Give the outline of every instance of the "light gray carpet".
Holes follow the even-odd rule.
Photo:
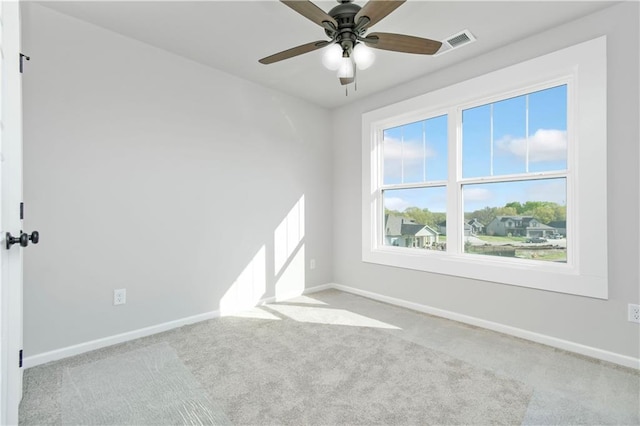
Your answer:
[[[231,424],[226,416],[212,404],[203,388],[179,359],[174,349],[164,342],[85,364],[64,369],[60,393],[62,424],[70,425],[175,424],[197,425],[206,424]]]
[[[224,424],[251,425],[483,424],[640,424],[640,376],[637,372],[522,340],[384,304],[337,291],[328,291],[254,309],[237,316],[215,319],[27,370],[25,374],[25,392],[20,413],[20,424]],[[195,413],[191,420],[183,415],[187,406]],[[116,408],[122,414],[119,418],[109,417]]]
[[[227,318],[193,327],[186,343],[185,361],[203,382],[216,384],[209,387],[210,397],[220,402],[235,424],[508,424],[521,423],[533,390],[529,387],[512,379],[498,377],[492,372],[478,368],[449,356],[420,346],[374,328],[312,324],[287,320],[263,322],[238,318]],[[205,344],[210,345],[206,354],[197,349]]]

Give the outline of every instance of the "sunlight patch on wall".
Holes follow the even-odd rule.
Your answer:
[[[371,318],[342,309],[333,309],[320,307],[281,305],[273,304],[268,307],[296,321],[300,322],[320,324],[365,327],[399,330],[401,328]]]
[[[284,300],[301,295],[305,288],[305,246],[303,244],[288,262],[287,266],[283,270],[275,285],[275,295],[276,301]]]
[[[266,291],[266,263],[265,246],[262,246],[257,253],[240,274],[222,298],[220,302],[220,315],[226,315],[254,307],[263,297]]]
[[[280,272],[303,239],[305,234],[305,201],[303,194],[278,226],[274,233],[274,259],[275,271],[276,277]]]

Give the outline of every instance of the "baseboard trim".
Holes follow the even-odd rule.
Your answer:
[[[78,344],[31,356],[25,357],[23,361],[24,368],[28,368],[80,354],[113,345],[159,333],[209,319],[220,317],[219,311],[212,311],[201,314],[192,316],[147,327]]]
[[[375,300],[436,316],[487,329],[549,346],[601,360],[638,370],[640,370],[640,359],[569,341],[486,320],[404,300],[340,284],[332,283],[329,287]]]
[[[640,359],[541,334],[510,326],[461,314],[360,289],[335,283],[330,283],[307,288],[300,294],[309,294],[330,289],[334,289],[413,310],[483,328],[513,336],[582,355],[635,369],[640,371]],[[220,311],[212,311],[139,329],[30,356],[24,358],[23,363],[24,368],[28,368],[121,343],[159,333],[191,324],[220,317]],[[300,293],[276,297],[274,296],[261,299],[256,305],[258,306],[299,296]]]
[[[95,350],[136,339],[148,336],[184,326],[211,319],[221,317],[220,311],[216,310],[143,328],[106,337],[70,346],[26,357],[23,360],[23,368],[28,368]],[[262,305],[292,298],[305,294],[314,293],[332,288],[332,284],[326,284],[307,288],[301,293],[275,297],[270,297],[264,298],[257,302],[256,306]]]

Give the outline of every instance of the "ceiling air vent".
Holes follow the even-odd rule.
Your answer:
[[[443,42],[442,46],[439,50],[434,56],[440,55],[476,41],[476,39],[469,30],[464,30],[446,38]]]
[[[446,40],[448,44],[452,46],[453,48],[457,47],[457,46],[465,43],[471,41],[471,39],[465,32]]]

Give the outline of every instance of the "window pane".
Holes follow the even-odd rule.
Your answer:
[[[427,179],[425,174],[426,170],[425,164],[427,156],[426,146],[423,142],[424,126],[424,122],[416,122],[402,126],[403,136],[403,166],[404,170],[403,183],[412,183],[423,182]]]
[[[490,105],[484,105],[473,108],[464,110],[462,114],[462,135],[463,140],[462,147],[463,175],[465,178],[491,175],[491,109]]]
[[[447,180],[448,176],[448,115],[432,118],[424,122],[425,126],[427,155],[426,164],[426,178],[428,181]]]
[[[566,203],[566,178],[465,185],[463,187],[464,219],[464,249],[466,253],[522,258],[542,261],[567,262]]]
[[[403,161],[402,156],[403,152],[402,143],[403,130],[402,127],[395,127],[397,128],[385,129],[383,135],[383,171],[384,175],[383,180],[384,184],[391,184],[402,183],[403,173]]]
[[[533,172],[542,171],[565,170],[567,166],[567,86],[564,85],[529,94],[529,171]]]
[[[504,100],[493,104],[493,124],[494,128],[493,137],[493,175],[517,174],[526,172],[526,156],[512,150],[514,143],[520,146],[521,142],[526,144],[526,96],[520,96],[518,97]]]
[[[383,202],[385,210],[384,233],[384,245],[433,249],[444,249],[446,240],[439,230],[439,226],[443,226],[446,218],[446,187],[432,187],[428,188],[403,189],[399,190],[387,190],[383,192]]]
[[[462,140],[463,177],[496,176],[532,172],[565,170],[567,163],[567,86],[563,85],[469,109],[463,111]]]
[[[384,166],[383,183],[387,185],[401,183],[418,183],[437,180],[447,180],[447,117],[446,115],[383,130],[383,160]]]

